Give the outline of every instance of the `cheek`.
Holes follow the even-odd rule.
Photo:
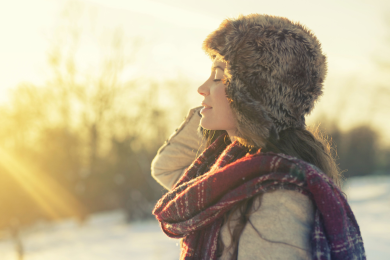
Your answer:
[[[224,118],[232,115],[232,113],[229,102],[227,99],[224,85],[223,87],[220,87],[215,90],[215,98],[216,108],[221,115],[222,117],[222,114]]]
[[[210,94],[213,98],[212,99],[213,109],[202,117],[201,124],[204,128],[212,130],[228,130],[236,128],[236,123],[233,114],[232,110],[231,110],[229,101],[227,99],[225,91],[225,86],[219,84],[219,86],[211,90]]]

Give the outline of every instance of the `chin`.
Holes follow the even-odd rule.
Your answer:
[[[213,124],[212,120],[208,119],[209,118],[202,117],[200,121],[200,126],[207,130],[218,130],[215,128],[215,124]]]
[[[201,117],[203,118],[200,121],[200,126],[207,130],[220,130],[222,129],[218,127],[215,123],[215,121],[211,120],[210,119],[210,118]]]

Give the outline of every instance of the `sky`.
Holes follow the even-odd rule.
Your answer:
[[[209,33],[216,29],[223,19],[241,14],[258,13],[283,16],[303,24],[313,31],[322,44],[322,49],[328,60],[328,74],[325,83],[325,93],[318,104],[313,118],[325,113],[329,117],[338,116],[340,125],[347,128],[367,120],[384,132],[389,126],[382,120],[390,113],[381,105],[375,106],[376,101],[375,86],[384,86],[389,89],[389,73],[378,69],[375,59],[390,60],[390,42],[386,45],[385,40],[389,35],[390,21],[387,26],[385,16],[390,13],[390,1],[373,0],[329,0],[325,1],[287,0],[264,1],[254,0],[235,1],[177,0],[79,0],[84,5],[93,19],[83,23],[94,24],[94,30],[109,31],[119,27],[130,42],[135,38],[141,39],[135,62],[125,77],[144,76],[160,80],[184,77],[189,79],[195,84],[188,90],[194,92],[194,105],[200,104],[201,98],[196,93],[195,86],[200,84],[208,77],[211,62],[201,49],[202,42]],[[53,35],[61,20],[61,13],[69,0],[14,0],[2,3],[0,10],[0,30],[1,34],[0,49],[0,103],[8,100],[8,92],[22,82],[31,82],[38,85],[43,84],[48,78],[47,53],[50,48]],[[80,67],[87,67],[95,62],[100,50],[94,47],[94,39],[85,38],[80,47],[79,57]]]

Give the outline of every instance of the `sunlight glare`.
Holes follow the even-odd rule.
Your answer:
[[[0,163],[7,171],[28,193],[51,219],[59,219],[63,217],[81,217],[85,215],[86,211],[85,207],[73,196],[54,180],[45,174],[32,169],[34,167],[24,165],[19,161],[14,158],[5,151],[0,148]]]

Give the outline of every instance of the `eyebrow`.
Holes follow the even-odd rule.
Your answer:
[[[214,70],[218,68],[222,70],[223,72],[224,70],[225,69],[220,66],[215,66],[211,68],[213,69],[211,70]]]

